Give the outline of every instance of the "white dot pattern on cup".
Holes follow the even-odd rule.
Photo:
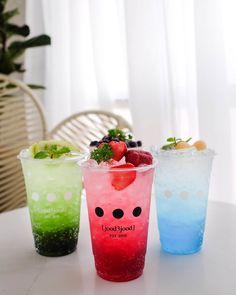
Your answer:
[[[172,192],[170,190],[166,190],[164,193],[165,197],[167,198],[171,198],[172,196]]]
[[[204,196],[204,195],[203,191],[198,191],[197,194],[198,199],[199,198],[203,198]]]
[[[54,202],[56,199],[56,195],[53,193],[48,193],[47,198],[48,201],[50,202]]]
[[[64,197],[65,200],[67,201],[71,200],[72,196],[72,193],[70,192],[65,192]]]
[[[32,196],[32,200],[37,201],[38,201],[40,197],[38,193],[37,192],[33,192],[31,198]]]
[[[186,200],[188,198],[189,194],[187,191],[183,191],[180,193],[180,197],[184,200]]]

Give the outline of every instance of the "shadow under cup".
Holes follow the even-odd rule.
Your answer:
[[[158,162],[158,170],[155,177],[155,185],[158,225],[159,229],[161,246],[163,250],[173,254],[189,254],[194,253],[200,250],[203,240],[208,199],[208,194],[210,177],[214,152],[211,150],[198,151],[193,148],[188,150],[170,151],[161,151],[156,150],[155,155]]]
[[[154,170],[154,165],[125,169],[117,168],[113,169],[97,167],[90,167],[85,164],[82,168],[86,193],[88,211],[89,215],[91,239],[96,269],[99,276],[106,280],[119,282],[133,280],[141,275],[144,267],[148,232],[148,225],[150,206],[150,201]],[[134,181],[125,187],[118,189],[116,185],[119,181],[123,183],[129,183],[131,174],[135,173],[135,177]]]
[[[33,159],[28,156],[27,150],[23,150],[19,156],[22,166],[25,182],[27,194],[27,199],[31,220],[32,229],[36,250],[40,254],[46,256],[61,256],[66,255],[72,252],[76,249],[78,237],[80,220],[80,210],[82,183],[82,176],[81,169],[77,163],[83,156],[59,159]]]

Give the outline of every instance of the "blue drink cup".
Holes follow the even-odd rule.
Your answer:
[[[159,229],[161,246],[164,251],[174,254],[191,254],[199,251],[202,245],[205,225],[208,198],[209,184],[214,154],[212,150],[207,149],[199,151],[194,148],[188,149],[163,151],[165,150],[155,150],[154,153],[158,162],[158,168],[156,172],[155,183],[156,202],[157,208],[158,225]]]

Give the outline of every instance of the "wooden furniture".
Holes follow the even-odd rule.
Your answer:
[[[28,86],[21,82],[8,76],[0,74],[0,212],[24,206],[26,202],[26,195],[22,171],[20,161],[16,158],[21,149],[27,147],[34,142],[46,138],[46,124],[43,109],[39,101]]]
[[[67,118],[57,125],[50,133],[51,138],[64,140],[70,142],[74,144],[82,150],[88,148],[90,142],[102,138],[106,134],[108,129],[118,128],[128,132],[132,131],[130,124],[124,119],[118,115],[107,111],[95,110],[91,110],[89,111],[81,112],[73,115]]]

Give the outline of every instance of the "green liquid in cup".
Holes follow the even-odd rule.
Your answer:
[[[28,159],[20,156],[21,159],[27,193],[27,197],[31,220],[32,228],[36,250],[40,254],[46,256],[60,256],[68,254],[72,252],[76,249],[79,230],[82,181],[80,166],[77,163],[78,159],[54,159],[56,160],[46,159],[41,160],[35,159]]]

